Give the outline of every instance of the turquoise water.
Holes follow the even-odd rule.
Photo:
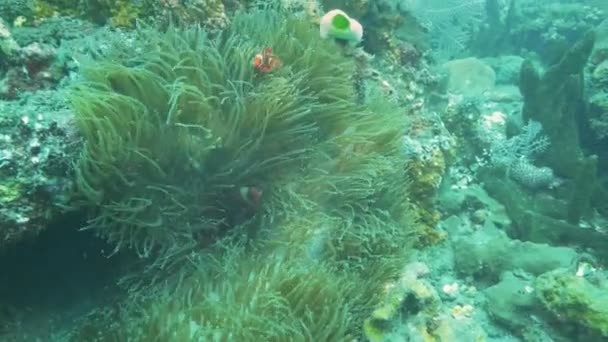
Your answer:
[[[0,6],[0,341],[501,341],[608,341],[608,40],[607,1],[585,0],[401,0],[150,1],[146,0],[4,0]]]

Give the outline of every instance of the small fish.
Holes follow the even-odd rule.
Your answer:
[[[255,186],[244,186],[239,189],[241,199],[252,209],[258,209],[260,205],[262,196],[264,191]]]
[[[260,53],[256,54],[253,60],[253,65],[256,70],[263,73],[267,73],[271,72],[276,68],[280,67],[282,64],[281,60],[278,57],[272,53],[272,48],[268,47],[261,51]]]

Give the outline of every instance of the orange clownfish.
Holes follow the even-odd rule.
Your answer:
[[[272,53],[272,49],[268,47],[264,49],[261,53],[255,55],[253,61],[253,65],[255,69],[263,73],[268,73],[281,66],[281,60],[276,56]]]

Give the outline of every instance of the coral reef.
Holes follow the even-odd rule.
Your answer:
[[[505,168],[507,176],[524,186],[530,189],[550,188],[557,182],[552,169],[548,167],[539,167],[533,164],[534,156],[544,152],[549,144],[548,140],[542,133],[542,126],[537,122],[530,120],[527,125],[523,127],[520,134],[513,136],[508,139],[499,139],[492,142],[489,154],[493,166]]]
[[[409,189],[412,197],[416,199],[413,204],[419,214],[419,220],[421,229],[417,235],[418,241],[417,246],[421,247],[435,244],[445,237],[434,228],[438,222],[440,217],[434,202],[445,173],[450,150],[450,140],[441,140],[441,137],[416,136],[416,130],[409,131],[410,136],[405,136],[403,149],[406,155],[410,160],[406,173],[410,178],[414,180]],[[420,128],[419,133],[427,134],[430,130],[425,126],[429,123],[424,123],[424,128]]]
[[[416,262],[406,265],[399,280],[388,285],[383,302],[371,315],[365,322],[363,329],[368,340],[374,342],[404,340],[413,340],[430,342],[437,341],[473,341],[480,342],[488,340],[485,331],[474,321],[475,311],[473,306],[467,304],[450,306],[450,303],[443,302],[438,292],[427,278],[431,272],[425,263]]]
[[[0,264],[0,339],[10,341],[285,341],[599,341],[607,338],[608,184],[608,20],[604,19],[605,3],[598,0],[469,0],[465,1],[379,0],[137,0],[7,0],[0,4]]]
[[[171,20],[187,23],[200,23],[208,27],[218,29],[226,26],[228,20],[224,3],[220,0],[195,0],[179,1],[167,0],[157,1],[143,0],[139,1],[117,0],[81,0],[75,1],[67,0],[33,0],[28,3],[21,12],[7,16],[11,21],[18,17],[27,25],[38,25],[48,20],[58,17],[69,16],[87,20],[99,25],[108,24],[116,28],[133,28],[137,20],[152,22],[159,22],[167,24]]]
[[[165,23],[170,19],[186,24],[199,23],[210,29],[216,30],[221,29],[226,27],[229,21],[227,13],[227,9],[224,3],[228,3],[230,1],[214,0],[192,0],[184,1],[164,0],[162,1],[146,1],[142,12],[142,18],[154,18],[155,21]]]
[[[7,24],[0,18],[0,52],[2,55],[3,59],[8,59],[13,57],[17,53],[19,46],[12,36],[9,28]]]
[[[398,2],[390,0],[369,1],[367,0],[351,1],[335,0],[320,0],[322,8],[328,11],[337,8],[343,10],[361,23],[365,29],[365,38],[362,43],[366,50],[375,54],[383,55],[388,53],[398,55],[403,48],[405,44],[414,47],[415,50],[427,50],[429,46],[428,41],[428,36],[424,35],[422,27],[403,5]]]
[[[577,258],[577,254],[573,249],[565,247],[554,247],[544,244],[538,244],[509,239],[503,231],[492,229],[486,226],[483,232],[478,231],[463,239],[454,239],[454,246],[456,250],[455,257],[456,265],[460,272],[469,275],[474,275],[482,279],[497,279],[504,270],[521,270],[533,275],[538,275],[555,269],[572,265]],[[455,223],[446,220],[445,225],[454,225]]]
[[[595,268],[598,264],[595,260],[590,264],[584,260],[594,260],[572,248],[512,239],[506,235],[504,229],[512,224],[507,209],[488,194],[494,195],[493,191],[487,192],[477,184],[459,189],[445,189],[440,194],[441,202],[447,204],[442,208],[450,208],[445,217],[440,223],[440,229],[446,230],[453,255],[441,261],[430,261],[438,275],[452,268],[461,275],[467,285],[481,288],[471,305],[484,307],[492,320],[509,329],[510,332],[523,339],[537,339],[570,338],[574,336],[587,336],[592,340],[599,338],[595,329],[573,330],[564,325],[552,325],[557,317],[563,317],[549,304],[545,303],[543,290],[549,297],[552,291],[568,290],[552,280],[554,274],[565,274],[586,279],[593,283],[588,293],[599,293],[604,280],[601,271]],[[454,297],[464,286],[445,276],[442,280],[444,292]],[[583,303],[580,312],[593,314],[595,308]],[[569,317],[563,322],[576,325],[580,318]],[[602,297],[592,300],[587,300],[586,303],[602,302]],[[583,288],[577,285],[572,289],[573,293]],[[435,260],[436,255],[430,254],[427,260]],[[547,306],[551,308],[556,316],[547,312]]]
[[[470,45],[473,51],[482,56],[492,56],[499,52],[503,54],[529,55],[533,54],[539,57],[545,64],[552,64],[558,61],[561,55],[566,51],[585,33],[601,22],[604,15],[604,10],[598,6],[583,4],[578,2],[546,1],[509,1],[489,0],[486,9],[486,19],[484,25],[480,25]]]
[[[31,2],[28,0],[8,0],[0,2],[0,18],[9,23],[13,23],[16,18],[26,15],[31,12]]]
[[[598,155],[599,159],[598,164],[599,169],[604,169],[608,163],[608,149],[606,148],[608,144],[608,39],[608,20],[605,20],[594,29],[596,40],[590,58],[588,71],[590,83],[588,91],[589,93],[589,106],[588,113],[589,129],[592,133],[586,140],[585,146],[589,148]]]
[[[583,39],[563,56],[559,63],[552,66],[540,77],[529,60],[522,65],[520,80],[520,89],[524,98],[524,107],[522,111],[524,121],[533,120],[538,121],[542,126],[551,144],[542,157],[542,161],[552,168],[559,175],[573,178],[578,169],[578,163],[583,159],[578,133],[576,116],[578,112],[577,103],[581,100],[583,83],[582,78],[583,69],[592,50],[594,42],[594,34],[587,34]]]
[[[0,20],[0,54],[3,58],[0,64],[0,98],[12,100],[17,98],[21,93],[41,89],[47,89],[57,84],[66,75],[66,66],[64,62],[58,58],[55,46],[35,40],[21,40],[22,37],[18,35],[14,36],[7,26]]]
[[[567,269],[561,269],[546,273],[537,278],[534,284],[537,295],[546,310],[550,312],[555,319],[563,323],[583,326],[588,330],[585,338],[591,340],[597,340],[608,338],[608,309],[605,304],[608,300],[608,283],[605,275],[597,275],[591,279],[583,274],[578,274]]]
[[[0,187],[0,227],[0,248],[20,240],[34,237],[51,222],[59,217],[63,211],[62,207],[69,204],[72,181],[69,172],[71,168],[70,159],[74,153],[77,140],[74,136],[70,121],[71,113],[66,104],[60,106],[62,95],[48,91],[42,91],[27,98],[26,105],[12,102],[2,103],[2,112],[9,114],[0,118],[0,173],[2,180]]]
[[[468,0],[464,1],[456,0],[428,0],[426,1],[414,0],[404,1],[404,7],[416,17],[425,28],[429,31],[429,35],[435,55],[443,60],[461,57],[465,54],[475,28],[484,17],[484,7],[486,7],[486,1],[482,0]]]
[[[54,90],[66,73],[66,67],[53,45],[42,42],[22,40],[19,34],[13,34],[4,23],[0,23],[0,41],[2,62],[0,62],[0,111],[3,115],[0,119],[0,173],[2,177],[1,192],[2,201],[0,224],[2,226],[0,242],[2,246],[35,236],[62,213],[68,203],[72,181],[69,174],[71,158],[75,150],[77,139],[73,134],[70,118],[72,114],[64,100],[65,93]],[[14,28],[17,32],[21,28]]]

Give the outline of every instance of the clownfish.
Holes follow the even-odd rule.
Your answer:
[[[253,65],[255,69],[263,73],[268,73],[281,66],[281,60],[276,56],[272,52],[272,48],[268,47],[261,52],[255,55],[253,61]]]
[[[242,200],[252,209],[256,209],[260,207],[261,199],[263,194],[263,190],[255,186],[244,186],[239,189],[239,193]]]

